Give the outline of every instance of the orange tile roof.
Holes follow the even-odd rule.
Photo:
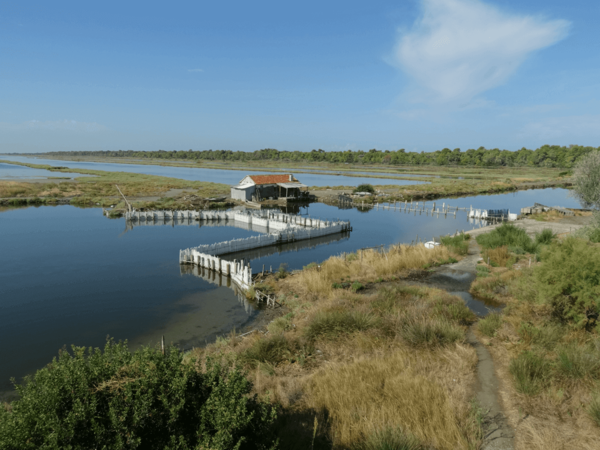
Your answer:
[[[249,177],[253,180],[255,184],[259,185],[264,184],[270,184],[283,183],[290,182],[290,178],[291,174],[284,174],[280,175],[250,175]],[[297,181],[293,176],[292,177],[292,181]]]

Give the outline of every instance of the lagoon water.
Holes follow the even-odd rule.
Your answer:
[[[107,335],[120,339],[128,339],[133,345],[156,344],[164,333],[166,340],[185,348],[202,345],[229,331],[249,324],[257,314],[255,308],[240,301],[230,288],[217,286],[180,268],[178,261],[179,249],[258,234],[254,231],[195,222],[188,226],[171,224],[127,227],[124,219],[107,220],[98,208],[82,209],[69,206],[43,206],[0,211],[0,341],[8,344],[0,347],[0,391],[10,391],[9,377],[21,377],[47,364],[63,345],[102,346]],[[379,209],[343,209],[318,203],[300,209],[298,213],[326,219],[338,218],[352,221],[353,231],[348,234],[232,256],[249,260],[256,271],[286,263],[291,270],[326,259],[330,256],[363,248],[402,242],[409,243],[417,237],[429,241],[432,237],[481,226],[478,222],[468,220],[465,211],[448,217]],[[497,195],[455,199],[437,199],[436,204],[492,209],[509,208],[514,211],[537,202],[551,205],[578,206],[565,189],[546,189]]]
[[[72,178],[84,176],[87,177],[92,176],[83,174],[60,172],[53,172],[43,169],[29,168],[31,167],[2,163],[0,163],[0,180],[14,181],[29,180],[42,180],[50,178]]]
[[[245,171],[233,170],[209,169],[189,167],[176,167],[149,165],[87,162],[78,162],[8,155],[3,155],[1,159],[21,162],[50,165],[54,166],[58,165],[75,169],[83,169],[107,171],[137,173],[177,178],[195,181],[203,181],[237,185],[243,177],[247,175]],[[410,185],[428,183],[420,181],[390,179],[380,180],[364,177],[354,177],[320,174],[300,173],[295,177],[308,186],[357,186],[363,183],[395,185]],[[251,174],[269,174],[274,172],[252,170]]]

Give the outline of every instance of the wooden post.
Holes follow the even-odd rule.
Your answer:
[[[161,350],[163,357],[165,354],[165,344],[164,335],[162,335],[161,344]]]

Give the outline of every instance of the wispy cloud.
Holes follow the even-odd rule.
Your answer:
[[[510,14],[501,11],[496,7],[478,0],[422,0],[423,13],[408,32],[400,33],[394,55],[394,64],[398,66],[429,92],[436,101],[452,101],[467,102],[477,95],[504,83],[531,53],[551,45],[566,37],[570,23],[564,20],[549,20],[539,17]]]
[[[202,69],[188,69],[188,72],[192,73],[196,73],[203,72],[205,71]]]
[[[34,130],[57,131],[86,132],[97,132],[107,130],[107,127],[101,124],[94,122],[81,122],[73,120],[45,121],[31,120],[25,122],[15,123],[0,122],[0,130],[7,131],[36,131]]]

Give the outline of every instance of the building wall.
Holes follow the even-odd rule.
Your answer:
[[[245,189],[237,189],[233,187],[231,189],[231,198],[234,199],[244,201],[250,201],[255,191],[255,186],[252,186]]]

